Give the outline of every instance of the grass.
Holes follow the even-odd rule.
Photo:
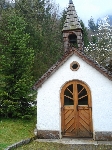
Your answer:
[[[65,148],[63,150],[66,150],[64,145],[62,144],[57,143],[53,143],[47,142],[49,143],[41,142],[33,141],[32,143],[25,145],[16,149],[17,150],[62,150],[62,148]],[[67,150],[69,150],[68,148]]]
[[[66,144],[55,143],[47,142],[49,143],[41,142],[33,141],[32,143],[25,145],[16,149],[17,150],[112,150],[112,146],[110,145],[91,145],[93,144],[85,145],[86,144],[82,145],[78,145],[80,144],[75,145],[71,144],[72,145]]]
[[[26,139],[34,136],[34,134],[33,132],[35,127],[36,121],[36,117],[34,117],[34,118],[30,120],[12,119],[1,119],[0,124],[0,150],[3,150],[8,146],[17,142],[21,141],[22,139]],[[66,145],[58,143],[54,143],[48,142],[49,143],[34,141],[30,143],[21,147],[20,147],[15,150],[93,150],[91,149],[98,150],[110,150],[112,149],[112,145],[79,145]]]
[[[26,139],[34,136],[34,133],[33,133],[36,123],[36,117],[30,120],[13,119],[6,119],[2,118],[0,121],[0,150],[5,150],[3,149],[10,145],[20,141],[23,139]]]

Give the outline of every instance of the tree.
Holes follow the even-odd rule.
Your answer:
[[[3,82],[1,89],[1,105],[0,103],[1,110],[1,114],[6,117],[19,117],[24,118],[31,117],[31,116],[34,112],[34,107],[32,107],[32,104],[34,104],[34,97],[31,93],[31,88],[33,83],[32,68],[34,60],[34,50],[31,48],[29,48],[29,43],[30,35],[25,32],[26,28],[26,24],[23,17],[18,16],[13,10],[5,10],[3,14],[2,12],[2,17],[0,25],[0,42],[1,56],[0,61],[1,59],[1,65],[0,74],[2,77],[2,84]]]
[[[1,95],[1,111],[3,115],[14,117],[19,116],[31,114],[30,107],[34,101],[33,97],[29,97],[31,92],[29,88],[33,87],[33,83],[55,63],[60,57],[62,53],[62,47],[63,43],[62,42],[60,24],[60,20],[58,16],[58,11],[57,7],[48,1],[42,0],[32,0],[34,1],[26,0],[17,0],[14,7],[7,7],[1,11],[2,17],[0,25],[0,49],[3,51],[0,51],[1,55],[1,62],[0,75],[1,79],[0,83],[2,86],[0,87]],[[27,56],[27,61],[25,57],[25,56]],[[26,107],[22,106],[26,105]]]
[[[89,29],[93,32],[97,30],[98,29],[98,25],[95,24],[93,17],[91,17],[89,21],[88,19],[88,25]]]
[[[64,9],[61,14],[60,21],[60,29],[62,30],[66,19],[67,11],[68,10]]]
[[[89,21],[88,19],[88,28],[89,26],[88,33],[89,41],[95,44],[97,41],[98,40],[96,35],[98,31],[98,24],[95,24],[93,17],[91,17]]]
[[[103,66],[108,69],[108,66],[107,65],[110,64],[109,66],[111,66],[111,62],[110,60],[112,59],[112,27],[109,25],[108,20],[106,17],[105,20],[100,22],[99,26],[98,27],[98,31],[93,34],[92,36],[97,38],[97,41],[95,42],[91,41],[85,50],[86,54],[90,56],[97,62]]]
[[[107,67],[108,71],[112,72],[112,60],[110,60],[109,65]]]
[[[88,34],[87,28],[85,26],[82,20],[80,20],[80,23],[83,31],[83,35],[84,47],[88,46],[89,43]]]
[[[0,14],[2,10],[3,8],[4,10],[5,4],[5,0],[1,0],[0,3]]]
[[[62,53],[62,45],[63,45],[61,37],[62,37],[61,34],[60,23],[58,15],[58,10],[57,6],[50,2],[50,0],[38,0],[40,1],[35,0],[31,1],[27,0],[23,1],[21,0],[16,2],[15,9],[17,14],[22,16],[24,17],[26,22],[27,22],[26,32],[29,34],[30,34],[30,41],[29,46],[34,48],[35,54],[35,59],[34,64],[33,73],[35,80],[36,81],[40,76],[41,78],[42,74],[46,72],[60,57]]]

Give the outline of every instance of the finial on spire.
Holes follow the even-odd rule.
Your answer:
[[[73,4],[73,1],[71,0],[69,0],[69,4]]]

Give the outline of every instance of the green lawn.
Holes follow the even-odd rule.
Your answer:
[[[1,119],[0,122],[0,150],[2,150],[8,146],[17,142],[21,141],[22,139],[26,139],[34,136],[34,133],[33,133],[36,123],[36,117],[32,118],[34,119],[29,120],[13,119]]]
[[[35,116],[32,120],[28,120],[12,119],[1,119],[0,122],[0,150],[3,150],[8,146],[17,142],[21,141],[22,139],[26,139],[34,136],[34,133],[33,133],[35,126],[36,122],[36,118]],[[111,150],[112,148],[112,146],[110,145],[77,145],[66,145],[57,143],[53,143],[47,142],[49,143],[41,142],[34,141],[30,143],[21,147],[20,147],[15,150],[94,150]]]
[[[66,148],[65,145],[56,143],[51,143],[47,142],[49,143],[41,142],[34,141],[32,142],[31,143],[18,148],[15,150],[69,150],[69,147],[68,149],[64,149]]]
[[[49,143],[41,142],[34,141],[32,142],[31,143],[18,148],[15,150],[112,150],[112,146],[110,145],[94,145],[90,144],[86,145],[85,144],[79,145],[80,144],[76,145],[72,145],[74,144],[68,145],[70,144],[65,145],[67,144],[52,143],[48,142]]]

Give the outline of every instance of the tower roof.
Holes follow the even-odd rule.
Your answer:
[[[69,4],[73,4],[73,1],[71,0],[69,0]]]
[[[72,0],[69,0],[69,5],[67,11],[66,19],[64,24],[63,31],[68,30],[82,29],[80,23],[78,19],[78,16],[76,12],[75,7]]]

